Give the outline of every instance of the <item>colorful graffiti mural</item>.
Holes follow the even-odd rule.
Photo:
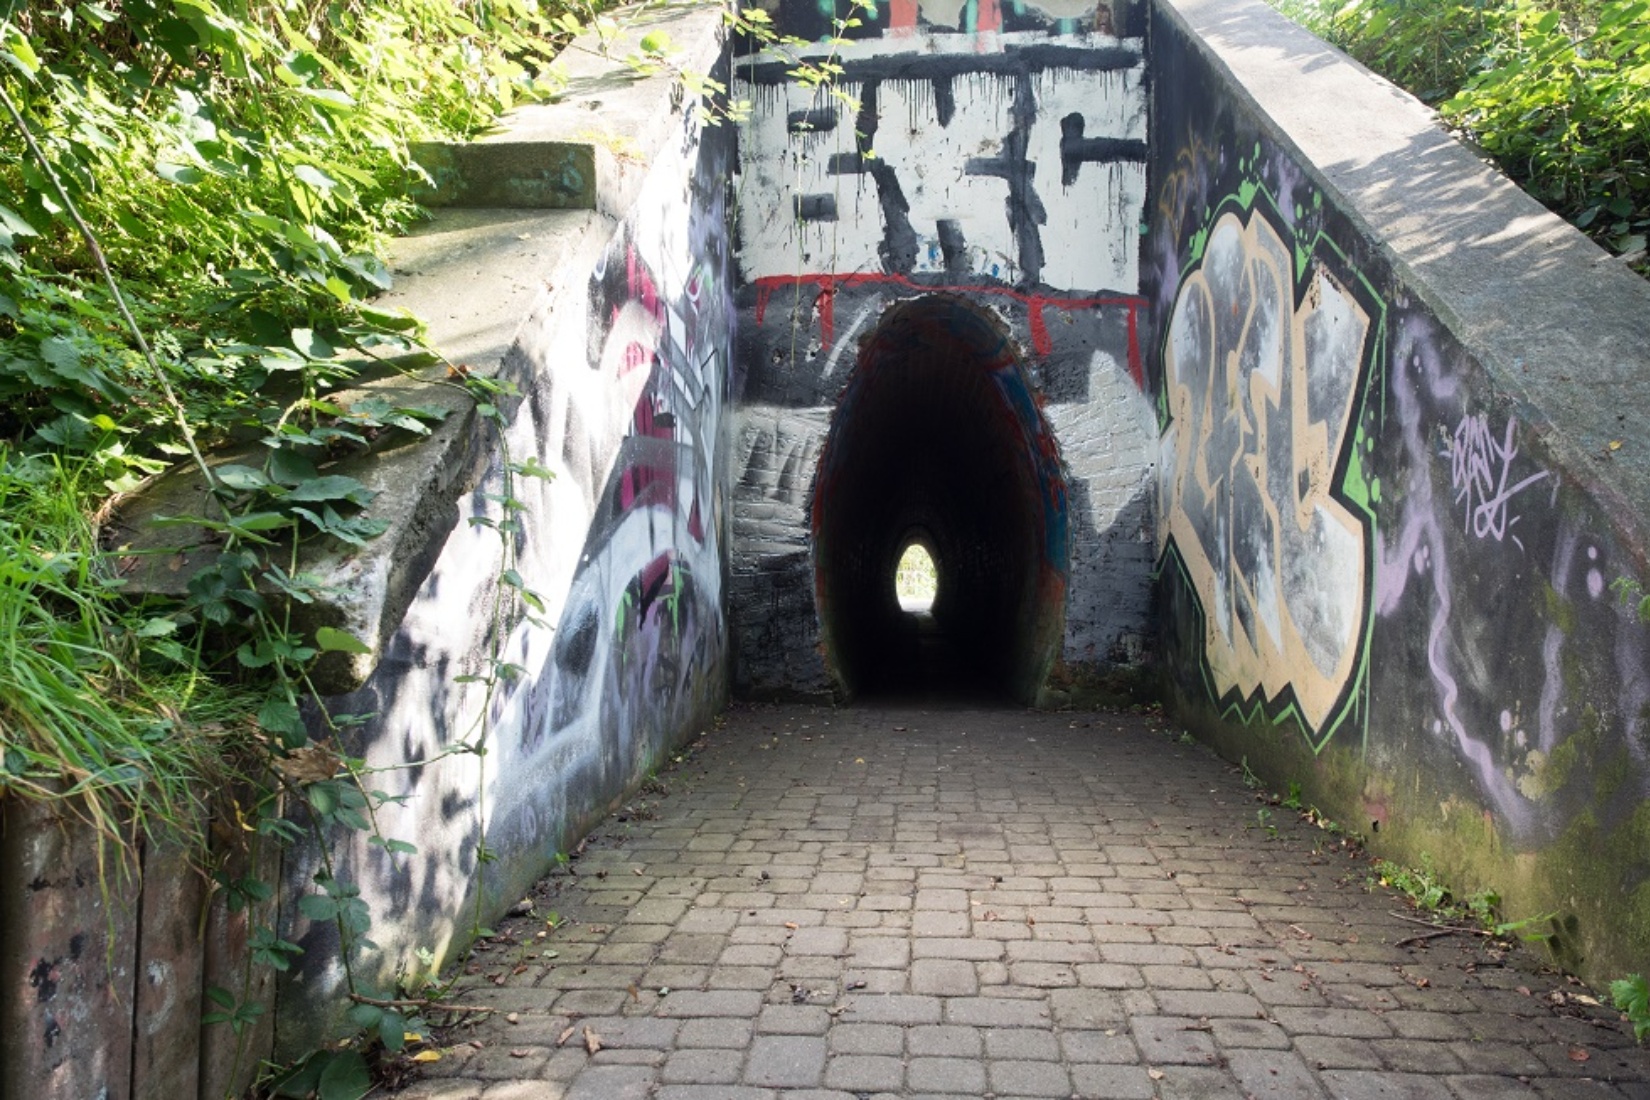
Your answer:
[[[1142,289],[1155,305],[1146,372],[1161,420],[1160,637],[1177,716],[1274,783],[1298,782],[1326,813],[1363,829],[1396,860],[1431,863],[1463,889],[1494,889],[1513,915],[1559,913],[1550,945],[1566,968],[1631,967],[1650,945],[1650,865],[1643,856],[1650,786],[1650,631],[1610,593],[1613,580],[1642,577],[1643,517],[1624,507],[1610,476],[1611,449],[1582,456],[1524,384],[1526,370],[1583,378],[1589,340],[1563,342],[1578,362],[1529,360],[1514,317],[1485,321],[1500,258],[1486,258],[1465,298],[1425,278],[1414,241],[1372,240],[1368,227],[1417,192],[1394,174],[1355,182],[1305,158],[1296,131],[1281,132],[1185,26],[1153,16],[1153,64],[1177,79],[1158,85],[1149,242]],[[1450,151],[1427,134],[1428,180],[1443,179]],[[1463,176],[1482,168],[1461,152]],[[1531,316],[1532,329],[1566,322]]]
[[[1166,415],[1160,468],[1163,523],[1158,536],[1194,589],[1205,615],[1204,651],[1216,696],[1242,702],[1262,702],[1274,714],[1292,708],[1309,738],[1325,736],[1359,666],[1366,630],[1371,515],[1346,489],[1347,465],[1380,309],[1359,279],[1332,270],[1342,265],[1324,248],[1302,265],[1274,222],[1269,201],[1259,194],[1252,207],[1222,206],[1181,278],[1163,348],[1161,389]]]

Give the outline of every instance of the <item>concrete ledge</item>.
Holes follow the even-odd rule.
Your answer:
[[[510,113],[500,131],[468,143],[426,142],[414,146],[415,158],[435,183],[417,195],[431,206],[510,207],[594,210],[620,217],[634,200],[656,149],[670,134],[684,93],[675,71],[711,72],[721,52],[720,19],[708,17],[703,6],[673,4],[633,8],[610,15],[625,26],[608,41],[589,31],[573,41],[556,61],[567,82],[566,91],[552,104],[527,106]],[[644,38],[656,49],[643,52]]]
[[[1445,133],[1430,109],[1256,0],[1159,0],[1164,13],[1202,41],[1213,65],[1231,76],[1232,92],[1271,120],[1280,140],[1317,168],[1341,209],[1379,247],[1398,275],[1480,362],[1569,473],[1615,507],[1618,521],[1650,515],[1650,437],[1630,430],[1619,415],[1637,408],[1650,381],[1650,286]],[[1645,533],[1622,531],[1643,561],[1647,551]]]
[[[318,536],[304,543],[300,566],[331,593],[313,605],[293,605],[294,627],[307,632],[324,625],[347,631],[370,646],[367,654],[329,653],[313,672],[318,689],[330,695],[355,689],[367,678],[459,517],[459,499],[473,488],[486,460],[482,424],[464,390],[440,384],[449,368],[442,364],[411,377],[381,376],[327,396],[346,409],[367,398],[444,408],[448,414],[427,439],[399,429],[387,432],[368,450],[322,466],[322,473],[354,477],[376,494],[366,514],[390,522],[388,531],[359,548]],[[503,373],[519,327],[567,261],[604,242],[612,228],[605,218],[582,212],[457,211],[443,215],[396,245],[390,260],[399,285],[376,304],[408,309],[427,320],[429,342],[451,362],[488,378]],[[192,575],[215,559],[222,542],[202,527],[159,525],[160,517],[209,515],[210,504],[204,484],[191,466],[174,467],[121,508],[105,537],[128,558],[129,590],[183,598]],[[210,463],[260,466],[268,454],[259,442],[213,453]]]

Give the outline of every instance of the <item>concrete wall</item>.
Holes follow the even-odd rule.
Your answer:
[[[1184,721],[1278,785],[1296,780],[1325,811],[1404,862],[1430,857],[1461,888],[1499,890],[1512,916],[1560,913],[1555,943],[1565,964],[1603,978],[1641,967],[1650,943],[1650,654],[1645,627],[1610,594],[1616,577],[1645,578],[1646,444],[1629,402],[1650,379],[1650,289],[1444,136],[1421,106],[1253,2],[1164,0],[1151,21],[1155,89],[1146,291],[1154,307],[1148,368],[1160,422],[1159,624],[1174,709]]]
[[[1146,75],[1139,7],[904,2],[878,7],[846,45],[803,52],[844,66],[833,90],[815,91],[786,76],[789,65],[761,55],[736,61],[736,95],[751,100],[752,116],[741,126],[738,192],[739,405],[733,431],[736,475],[731,602],[739,691],[825,693],[837,683],[816,604],[809,511],[819,459],[839,398],[892,306],[929,294],[961,299],[996,318],[1056,440],[1065,475],[1067,538],[1054,599],[1056,675],[1136,661],[1145,635],[1150,549],[1152,411],[1140,385],[1144,302],[1139,295],[1139,231],[1145,195]],[[781,4],[780,27],[805,38],[827,33],[829,5]]]
[[[514,494],[527,505],[507,563],[494,524],[501,523],[505,449],[483,436],[480,473],[376,670],[360,690],[332,701],[337,710],[374,716],[350,738],[368,765],[396,769],[435,757],[463,741],[484,741],[487,752],[374,776],[374,785],[407,800],[377,812],[384,834],[418,844],[417,856],[391,856],[354,834],[340,837],[331,855],[340,877],[358,884],[374,915],[371,937],[382,949],[357,962],[356,977],[388,989],[397,976],[430,972],[418,951],[432,951],[437,968],[465,945],[476,912],[489,921],[519,898],[675,745],[703,730],[725,700],[728,680],[723,568],[728,510],[721,445],[731,378],[732,309],[726,200],[732,145],[730,128],[702,125],[692,103],[667,109],[668,76],[646,82],[635,129],[625,124],[622,78],[598,87],[616,143],[662,128],[657,148],[629,149],[627,171],[646,170],[616,222],[594,215],[451,211],[412,250],[442,274],[414,281],[415,306],[461,334],[471,314],[449,303],[527,280],[535,293],[502,365],[523,396],[508,404],[508,460],[541,464],[552,478],[515,477]],[[326,1034],[341,987],[334,928],[291,911],[292,938],[307,948],[303,966],[282,987],[280,1044],[296,1050]],[[674,18],[669,33],[707,69],[717,62],[718,13],[703,10]],[[493,620],[499,577],[507,565],[544,603]],[[484,677],[493,643],[518,672],[488,698]],[[299,857],[289,867],[289,899],[306,888],[317,861]],[[591,126],[583,106],[562,104],[543,111],[575,111]],[[480,866],[479,842],[497,858]]]

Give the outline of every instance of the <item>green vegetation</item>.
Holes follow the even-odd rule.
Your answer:
[[[1612,1004],[1623,1012],[1629,1023],[1633,1026],[1636,1038],[1641,1042],[1650,1031],[1650,985],[1641,974],[1635,973],[1610,983],[1609,991]]]
[[[325,627],[309,638],[291,630],[285,609],[322,593],[298,568],[297,543],[308,538],[359,544],[383,529],[365,510],[373,494],[330,464],[388,432],[428,433],[433,409],[337,400],[336,394],[367,371],[404,370],[428,362],[417,319],[373,307],[367,299],[390,282],[378,248],[419,214],[406,192],[422,175],[408,153],[413,140],[469,136],[517,102],[556,90],[549,61],[582,20],[530,0],[125,0],[106,2],[0,2],[0,358],[0,798],[44,800],[92,823],[108,851],[125,852],[137,829],[178,841],[211,873],[229,906],[274,919],[272,884],[213,867],[209,822],[219,813],[223,835],[318,842],[322,867],[296,909],[336,927],[358,1022],[394,1052],[417,1019],[355,982],[352,957],[369,947],[370,914],[357,886],[335,869],[324,839],[339,828],[358,830],[396,859],[415,849],[378,831],[376,810],[390,800],[332,736],[363,717],[328,713],[307,680],[309,664],[326,650],[360,651],[360,641]],[[212,490],[205,515],[180,518],[213,531],[220,554],[189,582],[186,601],[130,596],[121,579],[132,563],[99,542],[99,525],[123,494],[178,460],[193,462]],[[225,1022],[241,1041],[264,1008],[249,996],[213,986],[205,1022]],[[359,1096],[363,1057],[352,1050],[313,1063],[325,1096]],[[250,963],[286,970],[299,949],[266,923],[253,926]],[[224,441],[261,444],[261,461],[207,470],[203,452]],[[483,420],[498,423],[501,384],[462,376]],[[508,464],[501,505],[512,515],[512,477],[543,472]],[[449,752],[483,752],[486,728],[470,731]],[[495,523],[511,564],[508,519]],[[486,684],[504,675],[494,653]]]
[[[1645,272],[1646,237],[1650,234],[1650,2],[1639,0],[1273,0],[1282,11],[1438,109],[1442,118],[1493,158],[1506,173],[1547,206]]]
[[[117,840],[130,810],[162,834],[183,837],[200,828],[208,795],[231,777],[238,753],[252,736],[248,716],[257,709],[247,693],[203,677],[175,638],[176,622],[120,600],[120,582],[108,558],[96,547],[92,527],[78,503],[87,498],[78,473],[57,460],[20,458],[0,447],[0,766],[0,792],[39,798],[60,798],[108,839]]]
[[[326,472],[331,461],[386,431],[427,432],[432,410],[339,404],[329,396],[365,370],[404,367],[420,357],[417,319],[373,308],[366,299],[390,282],[378,248],[419,214],[405,192],[421,177],[408,152],[412,140],[469,136],[519,101],[554,92],[550,58],[581,21],[528,0],[318,0],[134,0],[64,3],[0,1],[0,334],[0,549],[4,559],[0,679],[0,790],[24,797],[92,796],[73,805],[108,827],[122,808],[201,833],[203,797],[244,748],[300,749],[306,737],[299,713],[306,663],[324,650],[358,645],[342,635],[304,639],[287,634],[268,594],[306,602],[317,592],[292,566],[291,539],[322,536],[359,544],[382,528],[360,512],[371,495],[356,481]],[[149,476],[228,438],[262,442],[261,465],[218,468],[209,524],[224,541],[221,561],[196,579],[183,607],[123,602],[117,562],[98,545],[93,517]]]

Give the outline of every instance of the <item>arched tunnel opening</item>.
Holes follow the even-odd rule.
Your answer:
[[[894,304],[862,342],[857,367],[837,404],[820,461],[811,507],[816,593],[828,663],[849,698],[899,696],[1033,702],[1061,641],[1067,553],[1065,487],[1055,446],[1012,342],[992,315],[958,297],[937,295]],[[914,543],[932,558],[937,590],[928,611],[902,609],[895,581],[902,558]]]

